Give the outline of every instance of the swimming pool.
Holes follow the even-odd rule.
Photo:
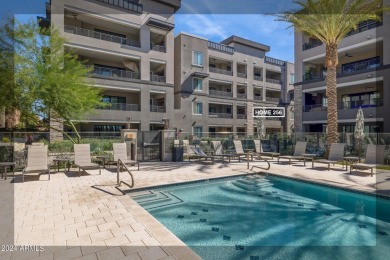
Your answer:
[[[147,211],[204,259],[355,259],[383,259],[390,253],[390,200],[298,181],[274,176],[250,175],[190,184],[171,186],[129,194]]]

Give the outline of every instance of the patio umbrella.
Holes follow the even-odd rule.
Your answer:
[[[264,119],[262,118],[257,120],[257,134],[258,138],[263,139],[261,138],[265,138],[266,134],[265,124],[264,123]]]
[[[363,110],[360,108],[359,108],[357,113],[355,129],[354,134],[354,136],[357,141],[359,149],[359,159],[360,157],[360,153],[362,141],[365,135],[364,132],[364,117]]]

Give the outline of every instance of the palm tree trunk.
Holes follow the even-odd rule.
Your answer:
[[[326,46],[326,65],[327,69],[326,82],[327,109],[327,126],[328,130],[327,137],[327,143],[326,154],[328,154],[332,143],[338,143],[338,125],[337,90],[337,74],[336,69],[338,62],[337,44],[331,44]]]

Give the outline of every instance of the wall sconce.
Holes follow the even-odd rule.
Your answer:
[[[191,100],[194,101],[198,98],[196,97],[195,97]]]
[[[370,74],[366,77],[371,78],[372,78],[372,74]]]
[[[196,125],[197,121],[194,121],[192,125],[192,126]]]
[[[369,35],[365,37],[369,40],[370,38],[371,40],[371,35]]]
[[[187,47],[187,44],[183,44],[183,47]]]

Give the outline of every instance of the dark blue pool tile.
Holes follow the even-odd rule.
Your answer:
[[[315,208],[310,208],[311,211],[317,211],[317,209]]]
[[[366,229],[367,227],[367,226],[363,224],[359,224],[359,226],[358,224],[359,228],[363,228]]]
[[[297,205],[301,207],[303,207],[305,205],[303,204],[298,203]]]
[[[271,193],[269,192],[267,192],[266,195],[271,195]]]
[[[219,232],[219,228],[213,227],[212,226],[212,231],[217,232]]]
[[[286,202],[293,202],[290,200],[286,200]]]
[[[281,199],[281,198],[277,196],[278,197],[274,197],[277,199]]]
[[[184,215],[178,215],[177,218],[182,219],[184,218]]]
[[[349,220],[344,218],[340,218],[341,221],[346,222],[351,222]]]
[[[260,260],[260,256],[252,256],[251,254],[250,259],[251,260]]]
[[[200,219],[200,222],[207,222],[207,219]]]
[[[258,193],[258,197],[263,197],[263,195],[259,194]]]
[[[230,241],[231,240],[231,236],[223,235],[223,240]]]
[[[377,232],[381,235],[388,235],[388,233],[384,231],[379,231]]]
[[[203,212],[209,212],[209,210],[207,209],[202,209]]]
[[[191,212],[191,215],[197,215],[197,212]]]
[[[332,216],[332,214],[330,213],[323,213],[327,216]]]
[[[272,191],[272,193],[277,193],[277,191]]]
[[[244,250],[244,246],[240,245],[236,245],[235,247],[237,251],[238,250],[240,251]]]

